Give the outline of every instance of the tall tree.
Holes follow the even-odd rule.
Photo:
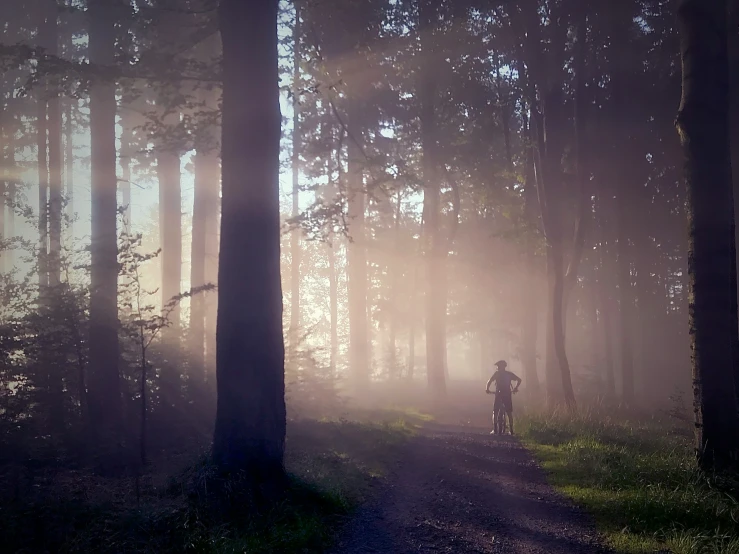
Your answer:
[[[48,151],[49,185],[48,220],[49,238],[49,255],[48,259],[49,283],[52,287],[59,284],[60,279],[62,215],[63,169],[61,99],[57,90],[50,90],[48,102]],[[59,56],[59,43],[58,6],[56,0],[47,0],[47,19],[49,31],[49,54]]]
[[[300,118],[300,106],[301,88],[300,69],[301,51],[300,47],[301,35],[301,16],[300,1],[295,1],[295,18],[293,31],[293,114],[292,149],[292,217],[297,217],[299,213],[299,188],[301,139]],[[290,324],[291,340],[295,340],[297,336],[297,331],[300,325],[300,283],[301,279],[300,266],[300,228],[295,228],[291,234],[291,305]]]
[[[223,470],[244,470],[265,485],[282,479],[286,424],[281,280],[280,275],[280,229],[279,188],[281,116],[279,102],[278,71],[277,0],[222,0],[218,9],[223,49],[222,190],[221,250],[218,282],[217,381],[218,400],[213,445],[213,459]]]
[[[217,127],[206,118],[206,124],[199,142],[194,159],[194,172],[195,182],[193,204],[191,257],[191,287],[196,288],[215,281],[209,281],[211,271],[210,266],[216,265],[214,260],[209,260],[208,254],[210,227],[214,226],[217,218],[219,182],[217,142]],[[190,335],[189,346],[192,357],[192,368],[198,381],[204,380],[205,376],[206,317],[209,298],[203,294],[197,294],[191,299],[190,322]],[[211,114],[216,111],[218,96],[216,89],[208,89],[200,92],[205,110]],[[212,61],[215,53],[212,48],[209,52]]]
[[[118,271],[116,222],[117,212],[116,143],[116,89],[114,83],[101,80],[94,83],[90,93],[91,169],[92,179],[91,202],[91,268],[89,353],[90,369],[88,406],[92,436],[103,467],[110,468],[117,460],[121,435],[121,387],[119,373],[118,317],[117,286]],[[115,53],[114,31],[117,19],[127,8],[125,1],[90,0],[88,7],[90,19],[89,43],[90,63],[100,67],[113,66]]]
[[[422,60],[417,91],[420,102],[421,143],[423,152],[422,169],[424,184],[424,196],[423,207],[426,236],[426,273],[427,279],[426,298],[426,353],[427,375],[430,392],[438,399],[446,394],[446,335],[445,322],[447,309],[446,274],[446,243],[441,226],[440,173],[438,169],[438,132],[436,108],[437,94],[434,36],[439,15],[436,0],[421,0],[419,7],[419,29],[421,37]]]
[[[48,191],[49,185],[48,144],[47,140],[48,128],[48,86],[46,82],[46,77],[42,77],[36,97],[37,107],[37,122],[36,126],[37,140],[38,193],[39,215],[38,225],[39,229],[39,247],[38,254],[39,284],[41,295],[45,294],[45,290],[49,285],[48,262]],[[43,1],[39,6],[39,19],[37,31],[37,41],[39,46],[48,52],[53,48],[51,44],[53,30],[51,26],[49,4]]]
[[[347,172],[346,177],[348,196],[348,230],[350,239],[347,245],[348,303],[350,335],[349,342],[350,358],[349,362],[354,386],[360,393],[369,381],[369,349],[367,315],[367,290],[368,286],[367,269],[367,251],[365,231],[365,193],[363,169],[364,163],[361,140],[362,134],[362,125],[359,119],[359,110],[354,108],[349,118],[350,130],[347,143]]]
[[[735,221],[729,141],[729,77],[727,38],[727,0],[681,0],[678,6],[678,15],[682,61],[683,91],[676,123],[685,155],[685,177],[688,187],[689,250],[688,258],[689,316],[696,417],[696,444],[699,465],[706,470],[736,465],[739,458],[739,418],[734,373],[738,355]]]
[[[566,274],[565,251],[567,244],[564,200],[567,196],[561,162],[565,148],[566,116],[564,112],[564,74],[565,46],[568,24],[564,5],[552,3],[550,24],[543,29],[538,13],[536,1],[527,0],[522,3],[521,8],[525,33],[524,46],[530,78],[527,87],[528,100],[532,108],[531,120],[536,156],[536,181],[540,212],[547,250],[548,299],[549,311],[547,318],[546,355],[547,395],[549,403],[556,404],[563,397],[568,406],[575,407],[575,400],[565,342],[564,317],[566,305]],[[544,43],[549,41],[549,46],[545,48]]]

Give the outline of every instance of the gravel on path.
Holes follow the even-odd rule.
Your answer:
[[[337,554],[373,553],[394,554],[426,553],[597,554],[609,552],[598,544],[597,534],[589,517],[556,492],[547,484],[545,475],[526,449],[512,436],[494,437],[483,431],[439,427],[427,430],[410,440],[405,455],[389,478],[383,492],[363,507],[346,527],[331,552]]]

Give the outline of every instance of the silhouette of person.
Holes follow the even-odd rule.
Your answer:
[[[510,429],[510,434],[514,435],[513,424],[513,411],[512,394],[518,392],[522,379],[513,373],[507,370],[507,361],[501,360],[495,363],[497,369],[487,383],[486,390],[487,395],[491,393],[490,388],[493,382],[496,384],[495,399],[493,411],[493,429],[490,434],[497,434],[498,427],[497,416],[498,410],[502,407],[505,411],[508,417]],[[517,383],[514,389],[512,387],[513,381]]]

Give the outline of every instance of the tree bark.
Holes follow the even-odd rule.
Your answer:
[[[206,285],[205,273],[206,269],[206,217],[208,189],[213,186],[208,181],[214,177],[211,165],[215,161],[210,153],[201,149],[197,151],[194,157],[194,184],[191,247],[191,270],[190,281],[192,289]],[[188,346],[191,364],[191,377],[198,385],[205,381],[205,294],[196,294],[191,298],[189,336]]]
[[[402,244],[400,234],[400,226],[402,214],[402,200],[401,191],[397,192],[397,203],[395,207],[394,228],[394,234],[395,248],[390,263],[389,272],[391,276],[390,291],[391,300],[390,301],[389,341],[390,369],[392,373],[391,377],[396,378],[400,376],[401,369],[397,361],[397,339],[398,317],[399,286],[401,274]]]
[[[536,236],[539,225],[539,219],[536,210],[536,189],[532,140],[528,120],[525,124],[525,156],[524,211],[528,229],[525,246],[525,277],[522,281],[524,285],[522,289],[522,300],[521,357],[527,389],[532,397],[538,397],[540,393],[540,386],[537,368],[537,344],[538,332],[537,309],[537,281],[536,277],[540,272],[536,257]]]
[[[68,223],[67,236],[69,240],[74,240],[74,145],[73,141],[74,127],[73,119],[74,115],[74,100],[68,100],[65,121],[65,188],[66,210],[68,217]]]
[[[330,297],[330,373],[332,379],[336,378],[336,371],[338,352],[338,275],[336,270],[335,255],[335,247],[333,243],[327,244],[328,262],[329,260]]]
[[[295,1],[295,20],[293,34],[294,49],[293,54],[293,116],[292,149],[292,218],[298,217],[299,211],[299,184],[301,141],[300,114],[300,62],[301,56],[300,45],[301,27],[300,20],[301,16],[300,3]],[[297,228],[291,231],[291,293],[290,336],[291,340],[296,340],[298,330],[300,326],[300,283],[301,279],[300,268],[301,253],[300,248],[300,230]]]
[[[697,456],[700,467],[707,470],[735,466],[739,460],[739,418],[734,373],[738,349],[735,221],[729,137],[729,77],[727,35],[727,0],[681,0],[677,7],[682,61],[682,97],[676,121],[685,156],[685,176],[688,187],[688,212],[689,246],[688,254],[689,318],[693,374]]]
[[[61,249],[63,172],[61,100],[57,91],[50,91],[50,96],[48,100],[48,154],[49,176],[49,205],[48,209],[49,225],[49,255],[48,259],[49,281],[50,286],[54,287],[59,284],[61,273]],[[59,55],[58,9],[56,1],[48,0],[49,53],[53,55]]]
[[[423,209],[425,220],[426,242],[426,293],[425,297],[426,333],[426,355],[427,377],[429,390],[434,400],[439,401],[446,396],[445,348],[446,288],[445,260],[446,256],[446,243],[441,231],[440,178],[438,168],[438,133],[436,117],[436,105],[437,87],[433,73],[434,54],[433,35],[437,13],[432,0],[423,0],[419,7],[419,29],[421,36],[421,50],[424,56],[421,69],[421,74],[416,93],[420,103],[420,115],[422,158],[422,171],[424,184],[423,195]]]
[[[89,409],[93,444],[97,447],[99,459],[104,469],[112,469],[119,461],[122,428],[121,413],[121,387],[119,375],[117,288],[118,269],[116,223],[117,208],[116,195],[117,188],[116,167],[116,91],[114,83],[96,82],[90,92],[91,164],[92,184],[91,231],[90,348]],[[91,20],[89,39],[90,63],[106,66],[114,63],[114,44],[115,12],[109,0],[90,0],[88,10]]]
[[[10,162],[11,154],[9,146],[9,138],[11,131],[6,121],[5,98],[5,92],[0,88],[0,242],[6,239],[5,219],[7,199],[6,199],[10,181],[13,177],[11,171],[12,164]],[[5,273],[8,267],[6,262],[8,250],[4,248],[0,253],[0,273]]]
[[[730,0],[729,5],[728,42],[729,54],[730,92],[730,133],[731,159],[735,217],[739,210],[739,92],[739,45],[739,0]],[[739,362],[734,367],[734,375],[737,397],[739,400]],[[739,224],[735,230],[735,244],[739,244]],[[739,250],[737,250],[736,262],[739,267]],[[737,284],[737,290],[739,295],[739,278]]]
[[[279,105],[278,70],[277,0],[221,0],[218,10],[223,46],[222,156],[223,192],[220,262],[218,282],[217,386],[218,398],[212,457],[223,470],[244,470],[262,488],[282,481],[286,425],[281,279],[280,274],[280,228],[279,187],[281,114]]]
[[[15,206],[17,194],[16,157],[16,144],[14,132],[10,132],[7,136],[7,154],[6,161],[9,177],[6,182],[6,199],[7,211],[5,225],[5,236],[10,237],[15,237]],[[5,259],[6,269],[14,267],[15,257],[12,245],[5,253]],[[11,126],[15,126],[15,116],[10,118]]]
[[[131,123],[131,117],[124,111],[121,117],[121,127],[122,129],[120,141],[121,147],[120,152],[121,180],[120,184],[121,200],[123,210],[123,219],[125,230],[130,233],[131,229],[131,174],[133,129]]]
[[[160,234],[162,277],[162,306],[181,293],[182,263],[182,224],[180,155],[163,145],[157,156],[157,175],[159,184]],[[175,339],[179,336],[180,320],[180,310],[178,304],[171,312],[169,316],[169,324],[166,335],[171,339]],[[170,124],[174,124],[174,115],[166,119]]]
[[[217,222],[219,183],[219,164],[217,146],[219,142],[215,126],[209,125],[203,132],[203,143],[196,152],[194,160],[194,189],[191,252],[191,287],[196,288],[208,284],[215,284],[217,278],[210,266],[217,266],[214,259],[216,253],[209,254],[209,249],[217,252],[217,244],[208,244],[214,241],[215,227]],[[209,292],[194,295],[191,300],[189,335],[189,345],[192,367],[192,376],[199,384],[203,385],[209,373],[206,369],[206,353],[208,341],[208,307],[215,295]],[[200,93],[206,110],[213,111],[217,109],[218,102],[217,91],[207,90]],[[208,52],[214,56],[216,52]]]
[[[564,136],[567,119],[564,114],[563,84],[564,50],[567,33],[566,16],[561,11],[553,17],[556,23],[548,28],[550,45],[545,56],[542,37],[542,28],[535,1],[528,1],[521,4],[523,19],[524,42],[529,72],[527,92],[532,114],[532,134],[535,138],[535,161],[537,193],[547,250],[548,304],[546,350],[547,401],[552,406],[557,405],[563,397],[570,409],[576,408],[564,338],[565,279],[563,208],[562,204],[565,195],[561,163],[564,146]]]
[[[45,295],[49,284],[48,261],[48,197],[49,177],[47,135],[48,128],[47,115],[48,104],[46,94],[46,86],[40,86],[37,93],[37,158],[39,186],[38,194],[39,214],[38,226],[39,234],[38,268],[39,274],[39,292],[42,299]],[[42,26],[46,27],[45,21]]]
[[[348,172],[347,176],[349,232],[350,240],[347,245],[349,322],[350,331],[349,349],[350,372],[357,392],[362,392],[369,382],[367,310],[367,268],[365,230],[365,199],[362,169],[362,152],[358,142],[361,136],[361,126],[357,124],[357,117],[355,113],[350,119],[354,135],[348,137]]]

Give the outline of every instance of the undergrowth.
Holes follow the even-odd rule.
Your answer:
[[[529,416],[522,419],[520,429],[523,438],[549,474],[551,483],[591,513],[610,546],[619,552],[632,553],[660,552],[678,554],[739,554],[739,481],[701,473],[696,467],[690,430],[666,420],[626,421],[594,413],[577,416]]]
[[[52,468],[48,469],[7,468],[2,476],[2,495],[0,507],[0,532],[3,538],[2,552],[23,553],[51,552],[148,553],[279,553],[323,551],[344,519],[371,491],[397,457],[397,450],[412,431],[402,419],[379,424],[343,420],[294,422],[289,425],[286,458],[289,481],[280,502],[267,509],[239,509],[241,484],[235,481],[219,484],[217,494],[215,473],[205,454],[187,453],[179,459],[167,459],[162,470],[154,468],[142,477],[102,478],[82,470]],[[229,510],[216,509],[212,500],[215,495],[221,498],[227,490]]]

